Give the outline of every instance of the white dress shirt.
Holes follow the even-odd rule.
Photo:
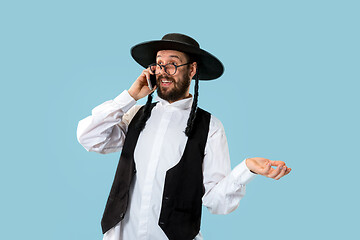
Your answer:
[[[158,97],[158,102],[153,109],[144,129],[140,134],[134,153],[135,164],[137,172],[133,179],[130,191],[128,208],[123,220],[104,234],[104,240],[157,240],[168,239],[158,224],[160,214],[166,171],[176,165],[181,158],[187,141],[185,130],[193,99],[193,97],[170,103]],[[204,205],[214,214],[226,214],[235,210],[238,206],[241,199],[245,194],[246,184],[256,175],[249,171],[244,161],[237,166],[231,171],[228,147],[224,129],[220,121],[211,115],[209,130],[203,162],[203,177],[205,193],[202,199]],[[78,125],[77,134],[78,140],[86,150],[105,154],[117,151],[121,151],[129,123],[140,107],[126,90],[113,100],[108,101],[92,109],[92,115],[80,121]],[[195,239],[202,239],[200,232]]]

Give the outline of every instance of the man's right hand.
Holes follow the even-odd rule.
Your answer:
[[[156,86],[152,89],[154,90],[150,90],[147,83],[147,79],[150,79],[150,70],[146,68],[136,80],[133,84],[128,91],[128,92],[136,101],[148,95],[153,92],[156,88]]]

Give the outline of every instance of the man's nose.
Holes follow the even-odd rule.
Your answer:
[[[163,75],[165,72],[167,76],[168,74],[166,70],[166,66],[162,66],[160,69],[160,70],[159,74]]]

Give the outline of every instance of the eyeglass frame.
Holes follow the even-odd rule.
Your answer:
[[[156,65],[160,66],[160,72],[164,67],[164,72],[169,75],[171,76],[176,74],[177,70],[177,68],[181,67],[182,66],[188,65],[193,63],[194,62],[189,62],[181,65],[177,65],[174,63],[169,63],[164,65],[156,63],[151,64],[148,66],[151,72],[153,72],[150,67],[152,66],[156,66]],[[175,68],[175,72],[173,74],[169,74],[167,71],[167,65],[173,65]],[[155,76],[156,75],[160,74],[161,73],[156,74],[154,71]]]

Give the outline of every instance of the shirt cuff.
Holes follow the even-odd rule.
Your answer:
[[[136,100],[129,94],[127,90],[125,90],[113,100],[113,102],[120,106],[124,112],[126,112],[132,107],[136,104]]]
[[[232,170],[231,174],[234,179],[235,179],[235,184],[238,185],[245,185],[249,183],[252,179],[254,179],[257,174],[252,173],[248,168],[246,164],[245,160],[244,160],[237,166]]]

